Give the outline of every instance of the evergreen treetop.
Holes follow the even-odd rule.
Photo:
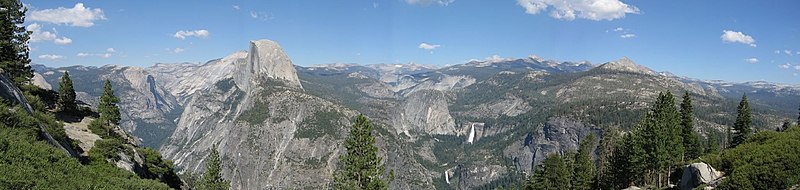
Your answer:
[[[597,167],[592,159],[592,156],[594,148],[595,134],[590,134],[581,141],[579,147],[577,154],[575,155],[572,179],[572,185],[571,189],[580,190],[587,190],[592,189],[595,183],[596,167]]]
[[[77,110],[76,99],[76,94],[74,90],[72,81],[67,71],[65,71],[59,82],[58,96],[57,103],[57,109],[61,111],[73,111]]]
[[[198,185],[197,190],[226,190],[230,188],[230,182],[224,179],[222,175],[222,169],[220,157],[218,150],[218,146],[216,144],[209,150],[210,152],[207,157],[206,167],[206,171],[202,176]]]
[[[108,125],[118,125],[120,119],[120,111],[116,104],[120,101],[114,94],[110,81],[107,79],[105,82],[102,94],[100,97],[100,101],[98,105],[97,111],[99,112],[101,118],[100,119],[104,121]]]
[[[746,94],[743,95],[739,105],[737,109],[737,116],[734,125],[734,132],[732,140],[732,148],[743,142],[751,135],[752,131],[751,127],[752,125],[752,121],[750,111],[749,103],[748,103]]]
[[[373,127],[364,115],[359,115],[355,120],[351,128],[350,135],[346,140],[344,145],[346,152],[339,157],[339,166],[334,178],[334,189],[357,189],[355,190],[367,189],[371,190],[378,189],[388,189],[388,180],[382,178],[385,168],[381,158],[377,155],[378,149],[375,145],[375,137],[372,135]]]
[[[694,118],[693,111],[692,99],[689,95],[688,91],[684,91],[683,99],[680,106],[681,108],[680,112],[681,116],[681,125],[682,129],[681,133],[685,154],[683,155],[683,159],[686,160],[697,158],[702,153],[702,149],[699,139],[694,131],[693,122]]]
[[[25,17],[27,10],[19,0],[2,0],[0,3],[0,70],[7,74],[14,81],[17,86],[21,86],[33,77],[33,71],[31,70],[30,63],[28,42],[30,38],[30,33],[24,26]]]
[[[571,189],[571,171],[563,158],[557,154],[549,154],[542,163],[534,172],[534,173],[525,185],[525,189],[534,190],[567,190]]]

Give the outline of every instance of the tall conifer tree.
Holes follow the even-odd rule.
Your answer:
[[[587,190],[592,189],[595,181],[596,171],[596,166],[592,158],[594,146],[595,137],[593,133],[584,138],[581,142],[577,153],[574,160],[573,172],[572,187],[571,189],[580,190]]]
[[[385,170],[382,160],[377,154],[379,149],[375,146],[375,137],[372,135],[373,127],[364,115],[359,115],[354,122],[351,128],[350,135],[345,142],[344,146],[347,151],[339,157],[339,165],[338,170],[335,174],[334,179],[334,189],[377,190],[384,189],[388,189],[388,180],[382,177]]]
[[[683,156],[683,160],[693,159],[698,157],[702,152],[702,148],[700,144],[700,140],[697,136],[693,129],[693,122],[694,118],[692,101],[689,95],[688,91],[684,91],[683,99],[680,106],[681,108],[680,112],[681,116],[681,124],[682,130],[681,132],[685,154]]]
[[[19,0],[2,0],[0,3],[0,69],[5,73],[19,86],[28,81],[33,77],[33,71],[31,70],[30,63],[28,42],[30,38],[30,33],[24,26],[25,17],[27,10]]]
[[[74,90],[72,81],[67,71],[65,71],[63,75],[60,79],[59,84],[57,104],[56,108],[60,111],[73,111],[77,110],[76,99],[76,94]]]
[[[732,141],[731,147],[734,147],[742,143],[751,135],[752,131],[751,126],[752,124],[749,104],[746,95],[743,95],[739,105],[737,109],[737,115],[736,120],[734,124],[734,133]]]
[[[119,124],[121,118],[119,108],[116,104],[120,101],[114,94],[110,81],[107,79],[104,84],[103,93],[101,94],[100,101],[97,107],[97,111],[99,112],[100,116],[99,120],[104,124],[102,125],[106,128],[106,132],[111,136],[114,127]]]
[[[228,190],[230,187],[230,182],[224,179],[222,175],[222,164],[218,150],[218,146],[214,145],[210,150],[210,152],[207,158],[208,160],[206,164],[206,171],[202,176],[198,185],[197,190]]]

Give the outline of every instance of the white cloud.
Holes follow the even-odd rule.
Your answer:
[[[34,42],[53,41],[55,44],[62,45],[72,44],[72,39],[62,36],[60,39],[57,32],[54,27],[51,31],[42,30],[42,25],[36,23],[32,23],[26,27],[26,31],[27,30],[31,32],[30,38],[30,42]]]
[[[102,10],[98,8],[93,9],[84,7],[84,3],[78,3],[72,8],[67,8],[61,7],[54,9],[34,10],[29,13],[27,18],[32,21],[36,21],[47,22],[57,24],[63,24],[72,26],[89,27],[94,26],[94,21],[106,19]]]
[[[557,19],[570,20],[574,20],[576,17],[579,18],[597,21],[604,20],[611,20],[624,18],[626,14],[639,14],[640,12],[638,8],[629,5],[617,0],[517,0],[517,3],[521,6],[526,9],[526,13],[534,15],[541,13],[551,7],[550,16]]]
[[[90,53],[81,52],[75,55],[78,57],[96,57],[105,58],[109,58],[114,54],[108,53],[98,53],[96,54]]]
[[[65,37],[61,37],[61,38],[56,39],[55,38],[54,43],[60,45],[65,45],[73,43],[71,42],[73,41],[69,38]]]
[[[107,48],[106,51],[107,52],[113,53],[116,52],[114,48]]]
[[[240,10],[240,6],[236,5],[232,5],[232,8],[236,10]]]
[[[27,30],[32,32],[30,36],[30,41],[32,42],[47,41],[55,40],[57,37],[54,29],[53,32],[47,31],[42,31],[42,26],[36,23],[34,23],[29,25],[26,28]]]
[[[613,30],[613,31],[618,32],[623,31],[626,29],[619,27],[618,27]]]
[[[456,0],[404,0],[406,3],[414,5],[421,5],[425,6],[429,5],[436,4],[443,6],[447,6],[455,1]]]
[[[268,14],[265,12],[257,12],[251,11],[250,14],[251,18],[256,19],[258,19],[264,21],[271,20],[275,18],[272,15]]]
[[[47,54],[43,54],[45,55],[41,55],[37,57],[41,59],[54,60],[59,60],[64,58],[63,56],[59,55]]]
[[[172,50],[170,50],[174,53],[180,53],[186,51],[184,49],[180,48],[176,48]]]
[[[628,34],[623,34],[619,36],[622,38],[633,38],[637,36],[635,34],[627,33]]]
[[[789,56],[792,56],[793,55],[791,50],[783,50],[783,53]]]
[[[193,36],[196,37],[205,38],[209,36],[210,35],[209,31],[202,29],[200,30],[189,31],[181,30],[176,32],[173,36],[174,37],[182,40],[186,38],[187,37]]]
[[[760,61],[756,58],[755,57],[751,58],[745,59],[746,62],[752,64],[758,63]]]
[[[741,32],[727,30],[723,30],[723,34],[721,38],[724,42],[735,43],[739,43],[746,44],[752,47],[756,47],[755,41],[753,37],[748,35],[746,35]]]
[[[438,48],[442,46],[440,45],[435,44],[431,44],[425,43],[424,42],[422,43],[418,46],[418,48],[428,50],[433,50]]]
[[[786,64],[779,65],[778,67],[784,69],[788,69],[792,66],[791,65],[790,63],[786,63]]]
[[[774,52],[775,54],[779,54],[782,52],[779,50],[775,50]]]

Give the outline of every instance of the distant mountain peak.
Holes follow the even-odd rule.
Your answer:
[[[598,66],[598,68],[621,71],[632,72],[638,73],[655,75],[657,73],[649,68],[645,67],[646,66],[638,65],[637,63],[625,56],[620,59],[602,64],[602,65]]]

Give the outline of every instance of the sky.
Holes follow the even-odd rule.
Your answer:
[[[387,0],[268,1],[262,0],[204,1],[175,0],[165,1],[112,1],[22,0],[28,9],[25,25],[33,34],[30,44],[33,63],[56,67],[75,65],[101,66],[109,64],[146,67],[158,63],[176,63],[181,62],[202,63],[248,49],[249,40],[268,39],[278,42],[296,65],[307,66],[316,64],[343,63],[371,64],[384,63],[400,64],[413,63],[443,66],[464,63],[468,61],[501,58],[523,58],[535,55],[546,59],[564,61],[588,61],[598,64],[619,59],[626,56],[638,63],[658,71],[667,71],[677,75],[708,80],[724,80],[736,82],[765,81],[800,85],[800,0],[715,0],[711,1],[681,0],[660,1],[644,0]]]

